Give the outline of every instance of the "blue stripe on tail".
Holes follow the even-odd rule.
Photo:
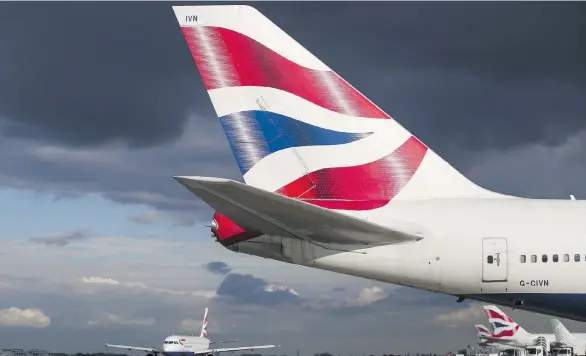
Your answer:
[[[221,117],[220,121],[241,171],[243,175],[258,162],[263,158],[275,152],[293,147],[335,145],[350,143],[368,136],[373,133],[348,133],[331,130],[305,123],[283,115],[265,111],[247,111],[231,114]]]

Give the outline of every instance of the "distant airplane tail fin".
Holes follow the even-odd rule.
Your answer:
[[[207,339],[208,334],[207,334],[208,316],[208,309],[207,307],[205,308],[204,317],[202,323],[201,334],[200,332],[200,337],[206,337]]]
[[[557,342],[562,344],[571,346],[575,348],[577,345],[577,338],[569,332],[569,330],[563,325],[559,319],[550,319],[550,322],[554,331],[554,335]]]
[[[490,330],[483,325],[481,324],[476,324],[475,327],[477,331],[478,343],[481,345],[491,344],[490,338],[492,337]]]
[[[483,307],[489,322],[494,330],[492,337],[506,340],[515,338],[519,336],[528,333],[522,327],[506,314],[496,306],[492,305],[488,305]]]

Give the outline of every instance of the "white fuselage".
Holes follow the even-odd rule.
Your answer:
[[[586,269],[586,201],[519,199],[454,199],[393,200],[383,208],[372,211],[351,213],[372,222],[393,227],[397,221],[425,237],[417,242],[370,247],[324,244],[319,245],[296,239],[266,235],[229,247],[236,251],[282,260],[296,264],[402,285],[474,299],[579,320],[586,320],[586,284],[580,277]],[[496,237],[505,246],[499,253],[499,263],[489,264],[490,247],[482,240]],[[344,252],[339,250],[353,250],[364,253]],[[554,254],[558,255],[558,262],[553,262]],[[569,262],[564,260],[564,254],[569,255]],[[580,259],[575,262],[575,254]]]
[[[515,336],[512,338],[499,340],[498,343],[503,343],[501,344],[521,347],[535,346],[536,341],[539,337],[543,337],[549,344],[558,342],[554,334],[533,334],[529,333],[522,336]],[[580,342],[586,343],[586,333],[573,333],[572,335],[577,338]]]
[[[553,334],[525,334],[521,336],[515,336],[511,338],[502,339],[497,342],[505,345],[526,348],[524,347],[534,346],[536,345],[536,341],[539,337],[543,337],[547,342],[548,345],[557,341]]]
[[[179,353],[197,353],[198,351],[209,350],[210,340],[204,337],[194,336],[176,335],[166,337],[163,343],[163,351],[170,354]]]

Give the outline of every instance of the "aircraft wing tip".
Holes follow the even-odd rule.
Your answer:
[[[173,176],[173,178],[181,183],[192,181],[198,182],[215,183],[224,183],[232,181],[229,179],[216,177],[194,176]]]

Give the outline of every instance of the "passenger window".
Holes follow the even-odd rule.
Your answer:
[[[536,263],[537,261],[537,257],[536,255],[532,255],[531,257],[531,261],[532,263]]]
[[[548,260],[548,256],[545,254],[543,254],[542,257],[542,262],[546,263]]]
[[[521,255],[520,257],[520,261],[521,263],[525,263],[526,261],[526,257],[525,255]]]
[[[580,256],[579,254],[575,254],[574,258],[575,262],[579,262],[580,260]]]
[[[564,254],[564,262],[569,262],[569,254]]]
[[[552,256],[552,261],[554,262],[558,262],[558,256],[559,255],[555,254]],[[546,262],[545,260],[544,262]]]
[[[490,254],[487,258],[487,262],[488,264],[492,264],[493,262],[493,256],[491,255]]]

